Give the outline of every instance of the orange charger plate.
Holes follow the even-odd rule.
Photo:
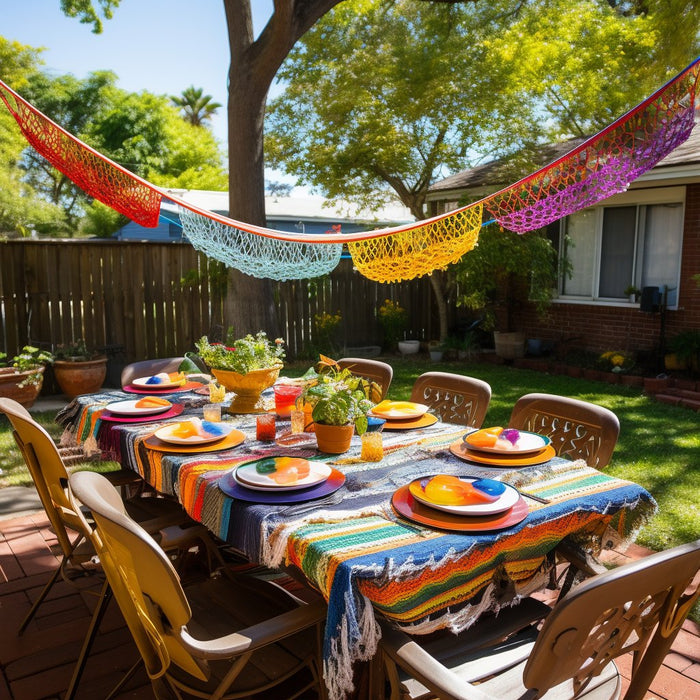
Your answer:
[[[459,458],[465,460],[488,465],[508,467],[528,466],[540,464],[548,461],[557,455],[553,447],[549,445],[536,453],[523,456],[516,456],[498,455],[491,453],[481,452],[469,448],[463,440],[459,440],[452,443],[449,448],[452,453]]]
[[[526,518],[529,512],[528,506],[522,496],[509,510],[499,514],[479,516],[463,515],[457,515],[438,510],[418,502],[411,494],[408,485],[403,485],[392,496],[392,506],[397,513],[407,519],[421,524],[440,529],[463,532],[476,532],[505,529],[521,522]]]
[[[432,425],[438,422],[438,418],[436,416],[429,414],[425,414],[418,418],[402,420],[393,420],[387,419],[383,427],[384,430],[404,430],[422,428]]]
[[[241,431],[234,429],[226,436],[219,441],[189,446],[169,443],[158,438],[153,434],[144,440],[145,446],[156,451],[174,453],[198,453],[211,452],[228,449],[232,448],[242,443],[245,439],[245,435]]]

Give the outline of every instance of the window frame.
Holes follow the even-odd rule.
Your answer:
[[[680,282],[682,266],[686,200],[686,187],[681,185],[639,189],[632,189],[609,198],[599,205],[582,210],[593,212],[594,216],[595,235],[594,266],[591,282],[591,295],[575,294],[563,294],[565,280],[560,276],[554,303],[581,304],[630,308],[639,308],[639,301],[633,302],[628,299],[594,296],[593,290],[600,290],[601,263],[604,213],[606,209],[635,206],[636,210],[635,219],[635,232],[634,257],[632,264],[634,282],[639,288],[643,257],[641,249],[644,245],[646,220],[646,206],[673,204],[681,206],[679,255],[675,285],[675,301],[666,308],[672,310],[677,309],[677,301],[680,295]],[[560,267],[566,252],[565,248],[567,238],[568,216],[559,220],[559,255]]]

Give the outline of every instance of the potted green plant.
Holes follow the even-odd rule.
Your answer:
[[[368,397],[372,387],[365,379],[353,375],[349,369],[340,369],[337,364],[326,364],[320,373],[312,369],[303,376],[308,381],[300,399],[312,406],[312,416],[319,449],[323,452],[334,454],[345,452],[349,449],[353,433],[363,434],[367,428],[367,414],[374,404]]]
[[[240,339],[230,340],[232,333],[230,328],[227,335],[227,344],[219,343],[210,343],[205,335],[196,344],[198,354],[220,384],[236,394],[228,410],[232,413],[248,413],[263,412],[263,407],[259,405],[261,392],[275,383],[283,366],[284,350],[284,341],[280,338],[270,341],[264,332],[260,331],[254,336],[249,334]]]
[[[629,301],[633,303],[638,302],[641,295],[641,290],[634,285],[628,285],[623,292],[624,295],[629,297]]]
[[[668,342],[668,348],[669,352],[665,357],[666,369],[689,369],[696,373],[700,368],[700,330],[689,329],[681,332],[670,338]]]
[[[27,344],[21,352],[12,358],[8,358],[6,353],[0,351],[0,396],[15,400],[26,408],[31,407],[41,391],[45,367],[53,362],[53,357],[52,353]]]
[[[61,391],[71,399],[79,395],[97,392],[101,387],[106,377],[107,365],[107,356],[98,352],[90,349],[82,338],[67,344],[59,345],[54,350],[55,359],[53,365],[55,377]]]
[[[406,310],[396,301],[385,299],[378,310],[378,319],[383,331],[384,341],[384,345],[387,351],[391,352],[395,351],[403,335],[408,323],[408,315]]]
[[[507,359],[523,357],[525,352],[525,335],[516,330],[518,310],[525,301],[534,304],[538,313],[543,313],[549,305],[555,292],[558,277],[557,252],[543,233],[538,231],[521,234],[499,229],[495,224],[484,228],[480,234],[478,244],[473,250],[463,256],[455,268],[455,280],[458,289],[457,304],[480,312],[483,318],[481,328],[493,331],[496,354]]]

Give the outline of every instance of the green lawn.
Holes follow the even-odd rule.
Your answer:
[[[536,391],[570,396],[602,405],[612,410],[620,418],[621,430],[616,450],[606,472],[641,484],[651,492],[659,504],[659,512],[640,533],[637,542],[654,550],[666,549],[681,543],[692,541],[700,536],[700,508],[697,497],[700,492],[700,415],[693,410],[652,402],[637,389],[484,363],[452,362],[432,364],[426,359],[407,359],[392,356],[389,361],[394,368],[394,377],[389,393],[390,399],[408,399],[414,381],[424,371],[437,370],[467,374],[480,378],[491,384],[493,395],[484,426],[506,425],[512,406],[520,395]],[[0,421],[0,486],[30,482],[29,477],[3,417]],[[53,421],[53,414],[38,413],[34,416],[58,439],[62,430]],[[299,376],[308,368],[307,364],[289,365],[284,372],[291,376]]]

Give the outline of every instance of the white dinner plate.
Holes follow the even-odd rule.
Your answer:
[[[159,439],[168,443],[183,445],[193,445],[206,444],[221,440],[229,434],[234,429],[233,425],[228,425],[224,423],[210,423],[217,428],[212,428],[212,432],[207,432],[203,435],[198,434],[185,437],[172,434],[181,423],[187,421],[182,421],[166,425],[155,431],[154,435]],[[201,421],[205,425],[209,422]]]
[[[494,502],[465,505],[448,505],[438,504],[427,498],[423,491],[423,486],[432,476],[414,480],[409,486],[410,494],[419,502],[431,508],[456,515],[477,516],[489,515],[504,512],[512,508],[519,499],[520,495],[517,490],[508,484],[504,484],[505,490]],[[461,481],[472,482],[478,478],[468,477],[458,477]]]
[[[278,490],[307,488],[321,483],[328,479],[332,471],[331,467],[324,463],[311,461],[294,457],[269,457],[242,465],[234,472],[234,476],[240,485],[256,490],[271,491]],[[260,463],[269,461],[275,462],[278,467],[283,465],[282,460],[293,460],[308,465],[310,471],[308,475],[302,479],[287,484],[279,484],[267,473],[260,473],[257,468]]]
[[[104,408],[109,411],[117,415],[132,416],[151,415],[166,412],[173,406],[169,401],[167,405],[152,406],[150,407],[137,407],[136,404],[143,399],[129,400],[120,401],[109,404]]]
[[[389,420],[406,420],[418,418],[422,416],[429,410],[429,406],[418,403],[401,401],[397,402],[386,401],[378,404],[370,411],[371,415]]]
[[[136,378],[130,383],[134,386],[141,388],[154,389],[156,390],[161,389],[175,388],[182,385],[182,381],[174,382],[167,382],[165,381],[157,383],[150,383],[149,380],[152,379],[152,375],[148,377]]]
[[[516,446],[509,448],[504,448],[497,445],[490,447],[473,444],[471,440],[480,431],[476,431],[464,437],[464,441],[469,449],[484,452],[494,453],[502,455],[522,455],[536,452],[541,450],[548,446],[551,442],[550,438],[535,433],[524,431],[519,431],[519,438]]]

